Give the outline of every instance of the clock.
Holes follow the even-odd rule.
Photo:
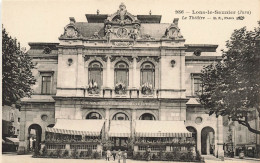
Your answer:
[[[67,37],[76,37],[77,33],[77,31],[75,31],[75,29],[71,27],[69,27],[66,29],[66,33]]]
[[[121,38],[123,38],[127,37],[128,34],[127,29],[123,28],[119,28],[117,31],[117,36]]]

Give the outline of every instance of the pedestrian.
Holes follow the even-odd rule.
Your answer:
[[[116,154],[115,148],[112,152],[112,155],[115,162]]]
[[[127,155],[127,151],[125,150],[123,154],[123,163],[126,163]]]
[[[118,163],[120,163],[122,155],[122,153],[120,149],[118,151]]]
[[[110,161],[111,151],[108,149],[106,153],[106,160],[109,161]]]

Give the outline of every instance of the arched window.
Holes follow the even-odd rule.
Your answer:
[[[129,117],[124,113],[120,112],[116,114],[115,114],[112,119],[113,120],[129,120]]]
[[[86,117],[86,119],[102,119],[102,117],[99,113],[95,112],[93,112],[89,113]]]
[[[124,83],[127,87],[128,85],[129,68],[128,66],[125,62],[122,61],[118,62],[115,66],[115,84],[122,83]]]
[[[139,119],[140,120],[155,120],[155,118],[152,114],[148,113],[145,113],[141,115]]]
[[[149,62],[144,62],[141,66],[141,85],[143,85],[147,83],[153,87],[154,89],[155,81],[154,83],[155,79],[154,81],[155,77],[155,69],[153,64]]]
[[[102,72],[103,70],[102,65],[101,63],[97,61],[94,61],[90,63],[89,66],[88,70],[89,74],[88,76],[89,76],[88,84],[92,83],[92,84],[96,82],[98,87],[100,88],[103,84],[102,79]]]

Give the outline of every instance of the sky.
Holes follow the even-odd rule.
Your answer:
[[[183,36],[186,40],[186,44],[215,44],[219,45],[218,52],[225,47],[225,43],[230,37],[232,32],[236,29],[246,26],[250,30],[257,26],[257,23],[260,19],[260,0],[177,0],[2,0],[2,23],[4,27],[12,37],[16,37],[20,42],[22,47],[29,49],[28,42],[59,42],[58,37],[64,32],[64,28],[69,22],[69,17],[74,17],[77,22],[87,22],[85,14],[96,14],[97,8],[100,12],[100,14],[112,14],[117,11],[120,4],[122,1],[126,6],[127,11],[134,15],[149,14],[150,9],[153,15],[162,15],[161,23],[172,23],[174,18],[179,18],[179,27]],[[235,14],[219,14],[213,13],[209,14],[205,13],[199,14],[202,12],[208,10],[213,12],[216,11],[235,11]],[[190,19],[190,16],[198,16],[205,17],[205,19]],[[236,20],[238,16],[244,16],[244,20]],[[233,17],[235,20],[229,19],[220,20],[225,17]],[[241,15],[237,12],[242,10],[247,12]],[[213,20],[213,17],[222,17],[218,20]]]

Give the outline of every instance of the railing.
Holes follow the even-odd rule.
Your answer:
[[[85,88],[57,88],[57,96],[73,96],[84,97],[103,98],[171,98],[175,97],[178,98],[182,97],[185,98],[185,89],[153,89],[152,93],[148,94],[146,94],[142,93],[141,89],[132,88],[128,88],[124,91],[126,92],[119,92],[121,93],[116,92],[114,88],[102,88],[97,92],[93,92],[89,91]]]

